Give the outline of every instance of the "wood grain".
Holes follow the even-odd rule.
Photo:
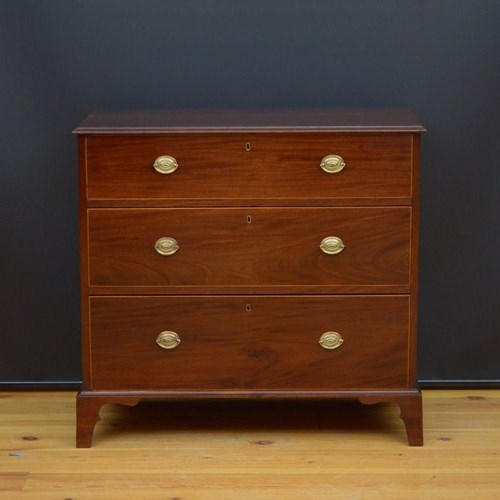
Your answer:
[[[419,265],[420,201],[420,153],[421,139],[420,135],[415,134],[412,139],[412,185],[413,193],[411,219],[410,225],[411,229],[410,271],[410,294],[412,298],[410,305],[410,316],[409,371],[409,379],[411,384],[416,387],[417,385],[417,364],[418,342],[418,312],[419,290]]]
[[[116,111],[92,113],[79,128],[82,306],[83,386],[78,398],[78,446],[89,446],[101,406],[111,403],[135,404],[139,399],[164,398],[232,399],[301,398],[359,398],[368,405],[387,400],[399,406],[411,445],[422,445],[422,408],[416,381],[417,323],[419,138],[424,129],[407,110],[240,110]],[[323,352],[316,341],[322,331],[336,328],[329,323],[340,325],[347,340],[338,351]],[[172,352],[159,351],[154,341],[160,330],[180,328],[182,344]],[[156,239],[165,236],[177,238],[181,248],[174,256],[161,257],[152,249]],[[343,171],[332,176],[320,170],[321,159],[329,154],[341,155],[347,163]],[[180,166],[172,175],[160,175],[151,166],[159,155],[174,155]],[[340,255],[324,255],[319,248],[320,240],[329,235],[342,238],[347,246]]]
[[[186,206],[193,200],[238,200],[245,205],[245,199],[291,198],[301,200],[353,198],[357,200],[383,198],[411,198],[411,134],[363,134],[359,135],[325,134],[234,134],[143,135],[117,136],[100,135],[87,137],[88,199],[93,200],[112,199],[151,200],[183,200]],[[162,154],[175,157],[180,167],[173,173],[168,175],[158,174],[152,167],[154,160]],[[330,154],[342,155],[347,166],[338,174],[327,174],[320,169],[322,158]],[[246,151],[246,143],[251,145],[251,151]]]
[[[111,134],[138,133],[142,135],[162,133],[204,133],[245,131],[246,132],[279,132],[291,134],[306,130],[312,132],[331,132],[335,133],[375,131],[380,132],[422,132],[426,130],[409,109],[393,108],[323,108],[259,109],[201,109],[97,110],[90,114],[73,132],[80,134]]]
[[[101,411],[102,421],[96,426],[93,449],[74,449],[75,392],[0,392],[0,498],[8,500],[18,498],[37,500],[42,498],[115,499],[167,498],[208,499],[288,499],[359,498],[376,499],[399,498],[418,500],[424,498],[497,500],[500,487],[500,427],[500,390],[423,390],[426,447],[420,448],[408,447],[398,408],[387,404],[364,406],[352,401],[210,401],[144,402],[133,408],[107,404]]]
[[[407,388],[408,314],[409,301],[407,296],[305,297],[244,297],[94,297],[90,298],[92,390],[111,390],[118,387],[122,390],[215,390],[309,390],[381,388]],[[181,344],[173,350],[162,350],[155,341],[161,331],[174,331],[181,337]],[[326,350],[317,343],[323,333],[332,330],[340,333],[345,340],[337,350]]]
[[[81,334],[81,350],[82,360],[88,359],[90,355],[90,350],[89,337],[87,333],[89,329],[89,319],[88,304],[89,284],[88,275],[89,263],[88,258],[89,254],[88,245],[88,222],[86,202],[87,171],[86,166],[86,136],[78,136],[78,149],[79,205],[79,247],[80,269],[80,312]],[[90,369],[89,364],[84,361],[82,363],[82,370],[83,386],[90,378]]]
[[[360,288],[374,286],[382,293],[390,286],[409,286],[410,228],[410,208],[378,208],[345,208],[273,209],[269,208],[225,209],[91,209],[89,216],[90,286],[223,286],[227,288],[242,286],[268,286],[271,293],[273,286],[293,285],[299,294],[301,286],[349,286],[356,285]],[[155,252],[154,243],[161,237],[175,237],[180,247],[176,255],[162,256]],[[318,246],[326,236],[338,236],[344,241],[345,249],[338,255],[325,255]]]

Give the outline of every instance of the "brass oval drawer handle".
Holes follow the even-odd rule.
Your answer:
[[[321,169],[327,173],[334,174],[339,172],[345,168],[346,164],[343,158],[338,155],[332,154],[324,157],[320,164]]]
[[[169,237],[162,237],[156,241],[154,247],[157,253],[161,255],[167,256],[175,254],[179,250],[179,245],[177,241],[173,238]]]
[[[170,174],[174,172],[178,167],[177,161],[174,157],[166,155],[162,155],[157,158],[156,159],[153,164],[153,168],[160,174]]]
[[[321,241],[320,247],[322,251],[326,254],[334,255],[342,252],[345,247],[343,241],[339,238],[335,236],[328,236]]]
[[[332,350],[336,349],[340,347],[344,341],[342,337],[339,333],[333,331],[329,331],[322,334],[320,338],[319,343],[324,349]]]
[[[166,349],[174,349],[179,345],[181,341],[179,336],[176,332],[170,331],[163,331],[157,336],[156,342],[161,348]]]

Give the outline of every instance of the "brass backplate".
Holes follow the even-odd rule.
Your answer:
[[[166,155],[162,155],[157,158],[156,159],[153,164],[153,168],[160,174],[170,174],[174,172],[178,167],[177,161],[174,157]]]
[[[179,336],[176,332],[170,331],[163,331],[157,336],[156,342],[161,348],[169,350],[169,349],[173,349],[177,347],[181,341]]]
[[[332,154],[324,157],[320,164],[321,169],[327,173],[332,174],[338,173],[343,170],[346,164],[343,158],[338,155]]]
[[[319,343],[324,349],[332,350],[336,349],[340,347],[344,341],[341,335],[337,332],[329,331],[322,334],[320,338]]]

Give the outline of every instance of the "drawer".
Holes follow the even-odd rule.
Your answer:
[[[383,286],[407,286],[409,282],[410,236],[411,209],[407,207],[382,208],[378,207],[353,208],[338,207],[334,208],[166,209],[92,209],[88,211],[89,262],[89,286],[131,286],[196,287],[335,286],[374,286],[383,292]],[[172,255],[164,255],[154,246],[166,239],[177,243],[178,249]],[[344,248],[337,254],[324,253],[332,248],[320,249],[320,243],[330,238],[329,242],[342,242]],[[342,249],[334,245],[333,251]]]
[[[382,388],[407,388],[409,296],[313,296],[123,297],[90,297],[91,386],[96,390],[185,390],[314,390]],[[161,332],[175,332],[181,342],[173,349],[161,348],[156,341]],[[344,342],[336,349],[325,349],[318,341],[327,332],[337,332]],[[163,336],[167,348],[175,345],[173,333]]]
[[[259,200],[307,200],[308,205],[316,200],[348,199],[352,200],[382,198],[411,198],[412,134],[303,134],[249,133],[190,134],[150,135],[105,135],[87,136],[86,141],[87,194],[90,200],[147,200],[151,202],[160,200],[173,206],[187,200],[192,204],[199,200],[203,205],[211,202],[221,204],[253,199],[258,205]],[[327,173],[320,168],[323,157],[336,154],[344,159],[345,167],[338,173]],[[153,167],[156,158],[166,155],[175,158],[178,166],[173,173],[159,174]]]

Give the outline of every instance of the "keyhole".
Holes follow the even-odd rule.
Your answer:
[[[248,152],[251,151],[251,145],[248,141],[245,146],[245,150]]]
[[[250,224],[252,223],[252,217],[251,215],[247,215],[247,223]]]
[[[250,304],[246,304],[246,312],[251,312],[252,308],[251,310],[251,306]]]

